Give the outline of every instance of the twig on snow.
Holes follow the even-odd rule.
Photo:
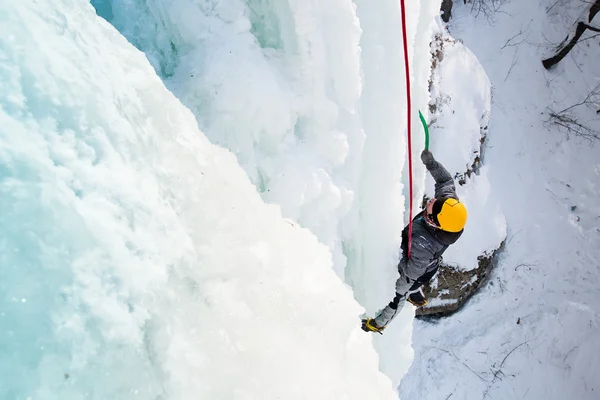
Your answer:
[[[517,43],[510,43],[512,40],[519,36],[523,35],[524,33],[523,29],[522,28],[519,32],[512,37],[508,39],[505,43],[501,48],[502,50],[506,47],[518,46],[520,44],[524,43],[529,37],[529,35]],[[527,32],[528,31],[530,26],[533,19],[531,19],[527,27],[525,28],[525,32]]]
[[[530,267],[534,267],[538,266],[536,264],[522,263],[518,265],[517,265],[514,270],[517,271],[518,268],[521,267],[527,267],[532,268]]]
[[[429,346],[431,347],[444,352],[451,355],[455,358],[461,363],[474,374],[480,379],[484,382],[487,382],[480,374],[476,372],[463,361],[452,352],[449,351],[435,346]]]
[[[557,0],[547,11],[547,14],[551,11],[553,7],[557,5],[561,0]]]
[[[504,358],[501,363],[499,368],[503,368],[501,367],[505,364],[504,363],[511,354],[519,348],[532,340],[528,340],[520,344],[511,350]]]
[[[483,399],[484,399],[488,396],[492,386],[499,377],[506,376],[502,370],[502,368],[504,364],[510,355],[519,348],[529,342],[533,340],[533,339],[526,341],[518,345],[509,352],[507,354],[503,359],[499,366],[497,370],[495,371],[491,369],[493,373],[493,377],[491,381],[489,382],[487,387],[483,394]]]
[[[590,103],[590,99],[596,96],[600,96],[600,84],[593,88],[584,99],[580,102],[564,109],[564,110],[558,112],[558,114],[562,114],[576,107],[586,104]]]
[[[504,80],[506,82],[513,68],[516,64],[518,49],[519,48],[515,49],[515,53],[514,53],[512,62],[510,67]]]
[[[560,111],[555,111],[550,108],[548,113],[549,119],[545,122],[555,124],[566,131],[567,137],[571,134],[581,137],[591,142],[600,139],[600,131],[594,128],[586,123],[582,123],[574,111],[579,107],[584,106],[592,108],[597,108],[600,101],[600,84],[598,84],[589,92],[583,100],[568,107]],[[592,119],[593,123],[597,121],[597,119]]]

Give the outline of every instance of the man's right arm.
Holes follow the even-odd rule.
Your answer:
[[[458,199],[453,179],[449,172],[445,169],[443,165],[437,161],[429,150],[424,150],[421,154],[421,158],[427,169],[435,180],[435,198],[453,198]]]

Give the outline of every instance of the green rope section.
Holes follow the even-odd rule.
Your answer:
[[[425,150],[428,150],[429,146],[429,133],[428,129],[427,124],[421,112],[419,110],[419,117],[423,126],[425,134]]]

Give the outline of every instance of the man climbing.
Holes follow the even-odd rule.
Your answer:
[[[400,276],[396,283],[396,294],[393,300],[374,318],[369,318],[362,320],[362,329],[368,332],[376,332],[381,333],[401,310],[406,300],[417,306],[424,306],[427,302],[420,287],[429,281],[436,274],[443,252],[452,244],[456,242],[461,235],[467,219],[467,210],[457,197],[454,182],[448,171],[436,160],[430,151],[424,150],[421,155],[422,161],[435,180],[435,197],[428,201],[425,209],[413,218],[412,240],[410,258],[408,258],[408,226],[402,231],[402,257],[398,266]]]

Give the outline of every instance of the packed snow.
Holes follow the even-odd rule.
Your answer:
[[[433,194],[433,183],[418,159],[425,142],[417,110],[430,122],[431,150],[456,178],[458,194],[470,213],[464,236],[443,255],[446,263],[468,271],[506,239],[506,245],[487,285],[457,314],[437,321],[413,321],[414,307],[407,305],[382,336],[360,331],[360,317],[372,315],[393,298],[401,231],[409,217],[404,66],[399,1],[205,0],[58,0],[50,3],[24,0],[0,4],[0,369],[0,399],[364,399],[472,399],[477,398],[598,399],[600,366],[599,303],[599,148],[549,122],[549,114],[579,103],[599,82],[600,50],[592,34],[552,71],[545,71],[540,63],[565,36],[582,11],[579,0],[493,1],[499,11],[478,13],[477,4],[455,1],[452,20],[446,25],[439,18],[440,0],[406,2],[413,110],[414,204]],[[576,116],[600,129],[595,108],[575,107]]]
[[[454,316],[434,322],[415,322],[413,334],[414,362],[400,387],[400,398],[441,399],[599,399],[600,385],[596,377],[600,371],[600,232],[599,228],[600,150],[598,144],[566,132],[548,121],[550,112],[562,110],[579,103],[600,83],[598,39],[591,34],[551,71],[544,70],[541,60],[553,54],[554,47],[564,39],[586,4],[579,1],[503,2],[497,13],[479,13],[472,5],[455,2],[452,19],[445,30],[440,23],[440,33],[452,42],[439,69],[440,88],[448,101],[433,131],[462,133],[460,126],[473,127],[481,109],[472,93],[474,87],[481,87],[481,70],[485,71],[491,85],[491,105],[481,173],[487,176],[489,186],[485,191],[492,204],[481,207],[484,213],[500,207],[506,219],[507,239],[505,248],[487,286],[470,303]],[[595,107],[578,107],[574,110],[582,121],[600,131],[597,96]],[[475,233],[486,237],[494,233],[494,222],[475,219],[482,229]],[[465,246],[477,245],[467,231],[460,242]],[[465,107],[478,113],[467,118]],[[470,223],[474,220],[470,203]]]

